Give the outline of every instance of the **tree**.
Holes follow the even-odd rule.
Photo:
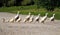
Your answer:
[[[7,6],[14,6],[14,1],[16,0],[9,0],[7,4]]]
[[[34,3],[34,1],[32,0],[23,0],[21,4],[24,5],[33,5]]]
[[[22,1],[24,0],[15,0],[14,3],[15,6],[20,6]]]
[[[45,8],[49,11],[54,11],[54,9],[60,5],[60,3],[59,5],[60,1],[59,3],[60,0],[38,0],[41,2],[39,2],[40,6],[46,7]]]
[[[0,7],[4,6],[3,5],[3,0],[0,0]]]

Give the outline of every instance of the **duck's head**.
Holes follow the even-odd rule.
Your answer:
[[[55,15],[55,14],[56,13],[52,14]]]
[[[19,14],[20,11],[19,10],[17,14]]]
[[[40,14],[37,15],[40,16]]]
[[[46,13],[46,17],[48,14],[49,13]]]
[[[31,15],[30,11],[29,14],[30,15]]]

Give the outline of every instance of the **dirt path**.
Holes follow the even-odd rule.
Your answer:
[[[48,18],[45,23],[45,24],[40,23],[36,22],[29,23],[29,22],[24,23],[22,22],[16,23],[18,22],[11,23],[7,22],[9,23],[3,23],[1,19],[1,18],[5,17],[3,18],[7,18],[5,19],[8,20],[16,15],[17,14],[5,13],[0,12],[0,35],[60,35],[60,20],[56,20],[53,22],[48,21]],[[23,17],[21,17],[22,19],[23,20],[26,15],[19,15]]]

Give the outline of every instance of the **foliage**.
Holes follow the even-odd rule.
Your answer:
[[[17,6],[27,6],[36,5],[37,9],[41,8],[42,7],[47,9],[47,11],[51,11],[50,12],[55,10],[56,7],[60,7],[60,0],[0,0],[0,5],[1,3],[0,7],[4,7]]]
[[[37,11],[37,7],[35,5],[33,6],[19,6],[15,7],[17,6],[13,7],[15,6],[11,7],[2,7],[0,8],[0,12],[6,12],[13,13],[17,13],[17,11],[20,11],[20,14],[25,14],[25,15],[29,13],[30,12],[33,14],[31,15],[36,15],[41,14],[41,16],[44,16],[47,11],[48,14],[49,12],[48,17],[51,17],[53,13],[57,14],[55,15],[55,19],[59,19],[60,21],[60,9],[59,8],[55,8],[54,12],[50,12],[48,11],[44,8],[39,8],[39,11]]]

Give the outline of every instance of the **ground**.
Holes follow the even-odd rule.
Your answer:
[[[12,23],[8,22],[2,22],[2,18],[5,18],[6,20],[6,21],[10,19],[16,15],[17,14],[6,13],[0,12],[0,35],[60,35],[60,20],[56,20],[53,22],[52,22],[47,19],[44,24],[42,23],[34,22],[30,23],[28,22],[24,23],[22,22],[23,20],[27,15],[22,15],[20,14],[21,19],[22,17],[22,21],[20,22],[16,22]],[[35,17],[35,16],[34,15],[34,17]]]

